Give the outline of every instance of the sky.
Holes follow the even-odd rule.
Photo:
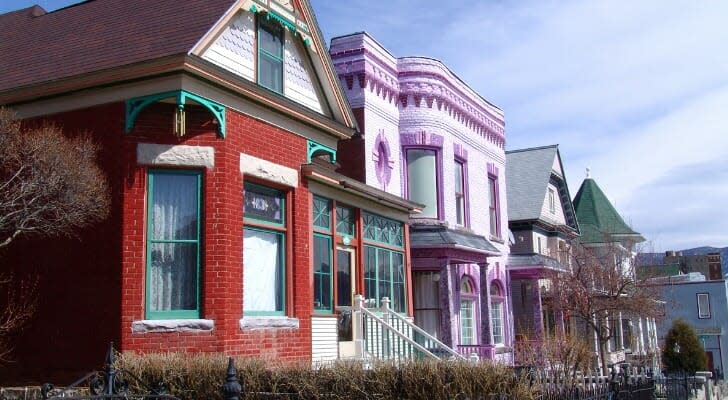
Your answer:
[[[437,1],[431,0],[311,0],[325,39],[365,30],[396,56],[425,56],[439,59],[482,96],[505,111],[507,150],[558,144],[572,198],[584,179],[586,168],[625,219],[635,229],[648,239],[646,251],[678,250],[701,246],[728,247],[728,161],[728,112],[728,0],[687,1],[665,0],[616,1],[526,0]],[[67,0],[34,1],[1,0],[0,14],[37,3],[49,11],[75,3]]]

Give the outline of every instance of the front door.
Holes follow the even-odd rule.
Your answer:
[[[356,355],[352,334],[352,320],[351,307],[353,303],[353,298],[356,292],[356,266],[355,259],[356,254],[355,249],[346,247],[337,247],[336,252],[336,309],[340,312],[339,319],[338,335],[339,345],[339,357],[352,357]]]
[[[336,292],[337,294],[336,307],[351,307],[356,286],[355,256],[355,252],[354,248],[337,247],[336,256],[337,265],[336,278],[337,285]]]

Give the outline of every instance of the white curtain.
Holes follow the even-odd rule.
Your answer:
[[[415,323],[421,328],[433,336],[439,339],[440,321],[439,288],[439,282],[434,279],[437,277],[439,281],[439,275],[433,272],[416,272],[413,274],[414,286],[413,294],[414,298]]]
[[[243,284],[244,298],[244,311],[282,311],[282,305],[280,301],[279,291],[282,290],[281,261],[281,254],[282,236],[275,233],[250,229],[246,228],[244,232],[244,280]]]
[[[192,310],[197,309],[197,255],[198,249],[197,238],[198,212],[197,201],[197,175],[174,175],[158,174],[153,176],[152,232],[150,278],[149,286],[151,311]],[[194,240],[194,243],[168,243],[176,240]]]

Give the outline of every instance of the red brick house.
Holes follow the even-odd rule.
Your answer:
[[[101,148],[99,160],[111,187],[112,209],[107,221],[79,232],[77,238],[24,239],[0,255],[0,263],[17,276],[39,276],[39,304],[36,317],[16,340],[15,363],[0,372],[0,383],[62,379],[98,365],[111,339],[123,351],[200,351],[299,360],[337,358],[337,309],[351,305],[352,294],[379,287],[393,299],[393,309],[412,316],[407,220],[418,205],[334,173],[337,142],[355,135],[357,125],[338,81],[308,0],[261,0],[91,0],[49,13],[37,6],[0,15],[0,104],[14,110],[28,124],[54,122],[68,134],[89,131]]]

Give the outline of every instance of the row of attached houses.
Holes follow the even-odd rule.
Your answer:
[[[15,277],[39,276],[36,317],[15,341],[14,364],[0,375],[6,381],[59,379],[96,366],[111,340],[123,351],[152,352],[164,351],[209,352],[318,362],[350,357],[410,357],[424,354],[514,362],[513,349],[518,340],[537,340],[560,323],[556,312],[542,307],[540,283],[544,270],[563,267],[559,252],[563,242],[580,235],[578,199],[572,204],[557,146],[506,152],[504,112],[480,96],[439,61],[423,57],[397,58],[365,32],[334,38],[328,50],[308,0],[230,0],[192,1],[92,0],[49,13],[37,6],[0,15],[0,105],[12,108],[28,127],[53,122],[70,135],[88,131],[100,147],[99,161],[111,188],[112,210],[106,221],[78,232],[78,238],[25,238],[0,255],[3,268]]]

